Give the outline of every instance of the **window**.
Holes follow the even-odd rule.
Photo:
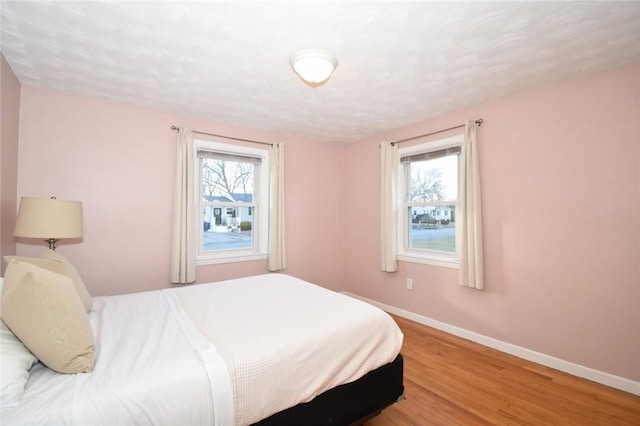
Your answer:
[[[464,160],[461,147],[464,141],[463,136],[459,136],[438,141],[411,146],[399,150],[400,163],[399,172],[400,189],[398,202],[401,207],[398,224],[398,258],[402,260],[457,268],[459,264],[459,231],[456,225],[456,213],[460,207],[460,196],[463,192],[463,183]]]
[[[198,166],[198,199],[202,225],[197,260],[198,264],[222,263],[266,258],[267,237],[268,191],[268,150],[244,147],[215,142],[194,141]]]

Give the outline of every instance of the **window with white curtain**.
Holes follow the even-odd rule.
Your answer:
[[[197,198],[199,205],[198,212],[200,219],[197,264],[223,263],[267,258],[268,228],[268,208],[269,150],[207,141],[195,140],[194,147],[198,165],[196,182],[198,186]]]
[[[456,213],[460,211],[460,201],[464,193],[464,155],[462,147],[465,138],[461,135],[436,141],[400,148],[398,153],[400,164],[398,169],[399,195],[398,246],[398,260],[430,264],[447,267],[458,268],[460,261],[460,230],[456,220]]]

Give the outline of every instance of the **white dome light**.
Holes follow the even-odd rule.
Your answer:
[[[331,75],[337,64],[337,58],[332,54],[324,50],[312,48],[310,49],[302,49],[295,52],[291,55],[290,63],[295,72],[305,81],[313,85],[318,85],[326,81]]]

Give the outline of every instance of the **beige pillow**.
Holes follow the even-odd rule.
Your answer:
[[[1,318],[11,330],[39,360],[53,370],[63,373],[91,372],[94,364],[94,345],[91,327],[83,306],[77,295],[71,278],[37,266],[29,262],[21,262],[11,259],[5,272],[4,285],[1,301]]]
[[[92,300],[80,275],[70,262],[69,262],[61,255],[54,251],[49,249],[44,254],[42,258],[35,258],[15,256],[5,256],[4,258],[7,263],[12,259],[22,262],[27,262],[51,271],[69,276],[72,280],[78,295],[86,311],[89,312],[92,307]]]

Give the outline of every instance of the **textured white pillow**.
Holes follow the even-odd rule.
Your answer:
[[[0,321],[0,408],[11,407],[19,404],[29,377],[30,370],[33,364],[37,362],[36,358],[9,329],[4,322]],[[1,296],[3,285],[3,278],[0,277],[0,294]]]

